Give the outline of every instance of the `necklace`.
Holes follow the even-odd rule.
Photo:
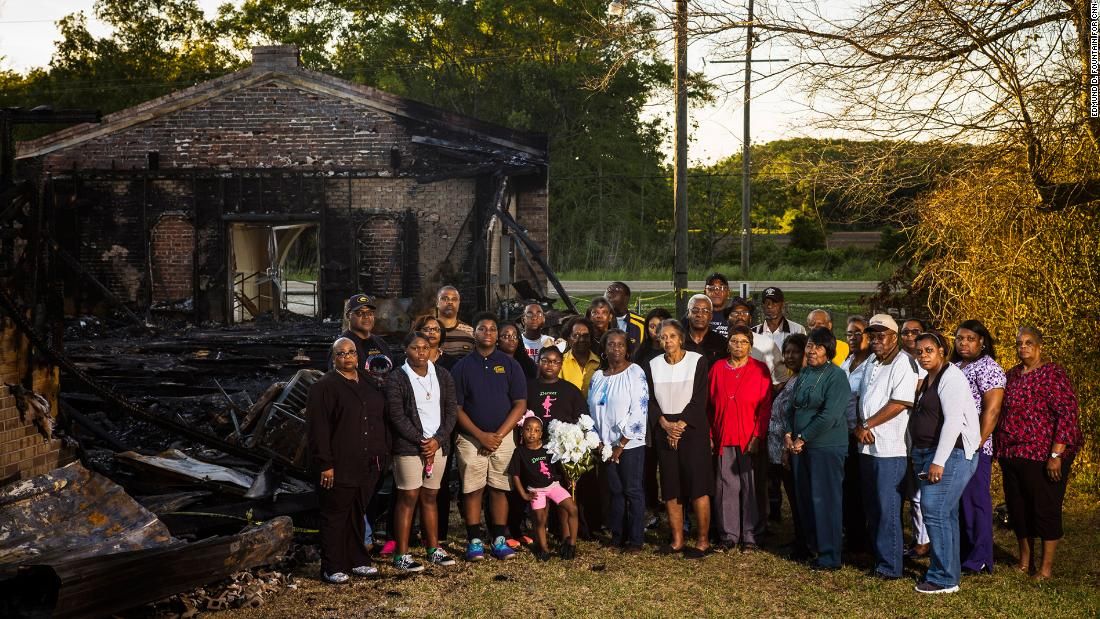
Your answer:
[[[803,393],[799,393],[799,388],[801,385],[801,380],[807,372],[800,373],[798,381],[795,386],[794,406],[796,409],[805,407],[810,403],[810,399],[814,391],[826,372],[824,371],[820,371],[816,380],[811,386],[810,389]]]
[[[424,384],[423,379],[424,377],[417,375],[414,370],[413,375],[417,382],[425,392],[427,401],[431,401],[432,397],[433,377],[430,373],[426,376],[427,380],[427,385]]]
[[[728,399],[736,401],[739,386],[743,379],[744,371],[748,364],[743,365],[739,367],[734,367],[731,360],[727,360],[726,363],[728,369],[732,372],[733,384],[730,389],[730,395],[728,395]]]

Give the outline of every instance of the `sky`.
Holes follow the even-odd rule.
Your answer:
[[[689,45],[689,70],[702,72],[730,95],[712,105],[689,109],[689,124],[694,125],[688,158],[694,163],[712,163],[741,151],[743,144],[743,110],[741,88],[743,77],[740,65],[706,63],[706,59],[715,60],[713,47],[707,40],[697,40]],[[47,65],[59,36],[55,22],[65,15],[82,10],[88,15],[92,35],[105,36],[109,29],[92,18],[93,0],[0,0],[0,68],[21,71]],[[806,128],[811,115],[793,84],[775,88],[775,81],[763,75],[780,67],[754,62],[753,99],[750,107],[752,143],[761,143],[779,139],[801,137],[827,137]],[[672,127],[672,108],[670,102],[654,102],[649,113],[666,117]],[[782,58],[782,51],[762,47],[754,50],[754,58]],[[198,0],[201,7],[211,16],[224,0]],[[666,144],[670,162],[672,144]]]

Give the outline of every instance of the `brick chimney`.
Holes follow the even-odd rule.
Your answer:
[[[252,48],[253,68],[262,71],[279,71],[292,70],[299,67],[299,48],[295,45],[271,45],[267,46],[256,46]]]

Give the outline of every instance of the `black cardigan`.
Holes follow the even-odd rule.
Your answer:
[[[392,434],[392,455],[397,456],[420,455],[420,442],[423,438],[423,427],[419,417],[411,381],[404,369],[399,367],[394,369],[387,377],[384,387],[387,401],[387,420]],[[457,420],[457,406],[455,384],[449,372],[436,365],[435,369],[440,388],[440,407],[441,421],[440,426],[434,437],[438,442],[444,455],[448,455],[451,445],[451,436]]]
[[[335,469],[335,484],[339,486],[356,486],[364,479],[370,459],[387,458],[390,452],[389,434],[385,420],[387,404],[384,393],[364,371],[358,370],[358,383],[346,379],[335,370],[331,370],[309,388],[306,427],[310,451],[311,466],[316,471]],[[375,460],[376,466],[381,466],[381,461]]]
[[[692,397],[676,419],[685,421],[688,427],[684,435],[702,433],[709,436],[709,422],[707,412],[707,407],[709,387],[709,367],[705,355],[700,355],[693,378]],[[650,396],[648,404],[648,410],[651,430],[656,430],[660,427],[658,421],[663,414],[655,389],[651,369],[647,368],[646,375]]]

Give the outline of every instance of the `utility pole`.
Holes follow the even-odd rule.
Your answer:
[[[688,256],[687,168],[687,130],[687,19],[688,11],[687,0],[676,0],[675,35],[676,42],[675,55],[676,68],[675,79],[676,98],[675,105],[674,211],[675,229],[673,286],[675,291],[676,318],[686,315],[687,306]]]
[[[743,279],[748,280],[751,261],[751,146],[750,122],[752,62],[788,62],[787,58],[765,59],[754,60],[752,56],[753,44],[753,23],[754,17],[753,0],[747,0],[748,4],[747,20],[733,25],[746,28],[746,48],[744,61],[730,60],[712,60],[711,64],[729,64],[737,62],[744,62],[743,111],[742,191],[741,232],[741,258],[740,267]]]
[[[751,224],[750,219],[751,197],[751,180],[750,176],[751,154],[750,123],[750,106],[751,98],[750,94],[753,39],[753,0],[748,0],[747,30],[744,74],[743,107],[743,132],[742,192],[741,235],[741,256],[740,265],[742,279],[746,281],[750,279],[749,271],[751,251]]]

